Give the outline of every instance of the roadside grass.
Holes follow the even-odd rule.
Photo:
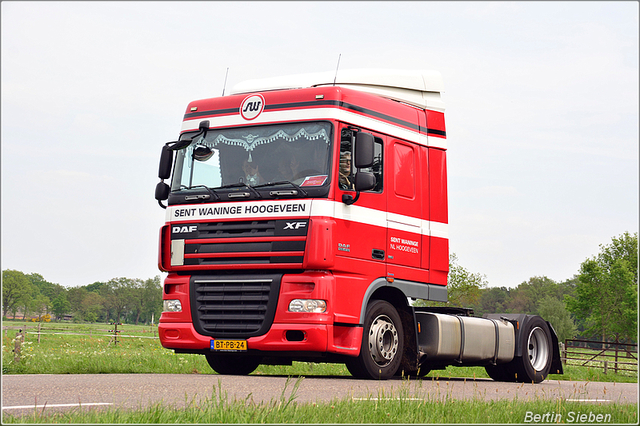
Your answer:
[[[211,396],[199,401],[187,401],[180,407],[157,403],[145,408],[127,410],[119,408],[77,409],[62,412],[34,409],[33,413],[19,416],[3,413],[3,423],[217,423],[524,423],[527,415],[551,413],[565,423],[596,421],[599,414],[612,423],[637,423],[637,405],[613,403],[584,404],[562,400],[548,401],[485,401],[479,397],[465,401],[455,400],[449,395],[422,395],[403,387],[395,393],[372,395],[361,400],[348,399],[317,403],[299,403],[295,401],[297,390],[303,377],[322,376],[350,376],[344,365],[295,362],[290,366],[260,365],[253,375],[275,375],[290,377],[280,396],[267,403],[256,403],[250,396],[242,400],[230,399],[220,385],[212,390]],[[15,362],[13,353],[16,330],[3,331],[2,374],[57,374],[140,373],[215,374],[202,355],[178,354],[161,346],[151,327],[123,325],[118,344],[111,342],[110,324],[67,324],[51,323],[41,326],[40,344],[35,333],[38,325],[4,322],[3,326],[28,326],[19,362]],[[548,380],[571,380],[638,383],[637,376],[609,373],[605,375],[602,368],[573,366],[568,365],[563,375],[549,375]],[[432,370],[423,380],[458,378],[489,378],[483,367],[449,367],[444,370]],[[582,421],[575,417],[583,414],[592,417]],[[402,384],[421,382],[413,379]]]
[[[37,344],[37,337],[27,334],[21,350],[21,357],[17,363],[14,359],[14,338],[3,336],[3,353],[2,374],[92,374],[121,373],[125,374],[142,373],[172,373],[179,374],[202,373],[213,373],[203,355],[176,354],[171,350],[163,348],[157,339],[149,339],[138,337],[119,337],[119,344],[110,343],[110,337],[102,337],[67,335],[41,335],[41,342]]]
[[[191,354],[177,354],[161,346],[152,326],[119,325],[122,332],[118,337],[118,344],[111,342],[113,333],[107,332],[114,327],[108,324],[88,324],[46,323],[41,326],[40,344],[37,340],[37,324],[6,321],[3,326],[12,326],[10,330],[3,330],[2,345],[2,374],[97,374],[120,373],[124,374],[147,373],[170,374],[214,374],[203,355]],[[350,376],[344,364],[325,364],[305,362],[295,362],[290,366],[260,365],[253,375],[308,376]],[[549,374],[548,380],[596,381],[607,382],[638,383],[638,376],[622,372],[615,374],[610,368],[608,373],[604,374],[602,367],[565,365],[563,375]],[[489,378],[483,367],[449,367],[444,370],[433,370],[424,378]],[[27,328],[19,362],[14,361],[14,339],[19,327],[24,331],[25,324]]]
[[[531,422],[534,415],[547,416],[541,423],[615,423],[638,424],[637,405],[612,403],[586,405],[559,399],[555,400],[522,401],[514,400],[485,401],[477,397],[471,400],[457,400],[448,395],[426,395],[418,389],[411,392],[407,386],[393,392],[383,392],[360,399],[335,399],[329,402],[311,403],[298,403],[296,393],[303,379],[288,379],[280,396],[268,402],[256,403],[250,395],[244,399],[230,399],[219,383],[212,391],[211,396],[199,401],[186,400],[183,407],[165,405],[159,402],[146,408],[127,410],[118,408],[96,409],[77,409],[66,412],[47,412],[36,410],[30,414],[16,416],[4,413],[2,423],[65,423],[88,424],[157,423],[161,424],[176,423],[314,423],[366,423],[381,424],[385,423],[406,424],[414,423],[461,424],[493,423],[502,424]]]

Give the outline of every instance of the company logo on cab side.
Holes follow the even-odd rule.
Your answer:
[[[240,107],[240,113],[244,119],[248,120],[252,120],[259,116],[264,109],[264,105],[265,103],[264,98],[260,95],[250,95],[244,99]]]

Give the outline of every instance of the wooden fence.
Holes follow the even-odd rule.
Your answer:
[[[614,342],[607,342],[577,339],[567,339],[561,349],[561,356],[562,360],[566,365],[585,366],[603,368],[605,375],[612,369],[616,374],[621,373],[638,375],[637,344],[623,343],[619,343],[617,336]]]
[[[37,335],[37,342],[40,343],[40,335],[76,335],[94,337],[100,336],[112,338],[112,342],[117,344],[120,337],[147,338],[158,339],[157,327],[148,327],[150,330],[146,330],[147,327],[137,326],[130,326],[136,329],[136,333],[126,333],[122,323],[102,324],[110,327],[110,329],[96,328],[91,328],[87,330],[80,330],[79,333],[77,329],[70,327],[60,327],[55,325],[55,323],[37,323],[34,325],[3,325],[3,334],[8,335],[8,330],[19,330],[22,335]],[[145,335],[148,333],[153,335]]]

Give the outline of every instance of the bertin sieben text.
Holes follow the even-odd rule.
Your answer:
[[[549,412],[541,414],[527,411],[524,420],[525,423],[598,423],[606,423],[611,422],[611,414],[595,414],[591,412],[587,413],[568,411],[564,417],[562,413]]]

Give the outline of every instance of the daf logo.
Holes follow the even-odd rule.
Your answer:
[[[285,225],[284,230],[296,230],[302,228],[303,228],[307,225],[306,224],[305,222],[286,222]]]
[[[197,230],[197,225],[193,225],[189,226],[173,226],[172,229],[172,233],[176,234],[179,233],[189,233],[196,232]]]

